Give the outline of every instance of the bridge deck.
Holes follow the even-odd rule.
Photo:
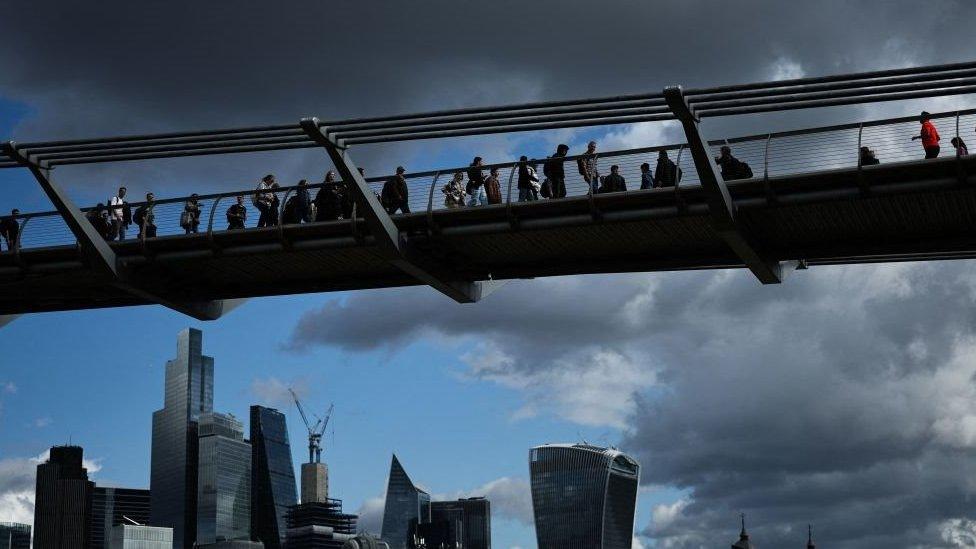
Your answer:
[[[671,189],[655,189],[542,201],[453,210],[437,210],[394,217],[396,224],[419,246],[471,279],[509,279],[578,274],[697,269],[738,268],[743,266],[710,225],[705,197],[697,184]],[[770,256],[782,260],[805,260],[811,265],[976,257],[976,179],[973,175],[976,157],[946,158],[823,171],[728,183],[742,223]],[[171,235],[111,244],[121,261],[129,266],[142,287],[176,299],[207,300],[415,285],[419,283],[382,258],[363,222],[349,220],[187,236]],[[86,266],[76,245],[55,245],[0,253],[0,314],[137,305],[146,303],[119,289]]]

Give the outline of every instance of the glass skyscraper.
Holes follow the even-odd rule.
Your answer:
[[[125,517],[142,524],[148,523],[150,519],[150,490],[137,489],[102,487],[95,486],[93,497],[89,549],[108,549],[111,535],[112,527],[123,523]]]
[[[178,335],[176,358],[166,363],[164,407],[153,414],[152,429],[152,447],[150,489],[151,493],[151,521],[153,525],[172,528],[175,549],[190,548],[196,539],[198,438],[197,433],[197,422],[201,414],[213,412],[213,381],[214,363],[212,358],[202,355],[202,332],[187,328]]]
[[[171,528],[124,524],[119,524],[111,528],[109,536],[109,549],[170,549],[174,548],[173,533]]]
[[[246,540],[250,539],[251,513],[251,445],[243,439],[242,423],[231,415],[208,413],[199,416],[199,450],[197,524],[197,544],[202,545],[227,540]]]
[[[250,439],[252,455],[252,465],[251,488],[252,492],[251,529],[252,536],[264,543],[265,549],[281,549],[287,533],[286,516],[290,507],[297,504],[296,482],[286,424],[285,416],[277,410],[256,405],[250,407]]]
[[[538,549],[630,549],[632,545],[637,494],[639,479],[639,463],[616,449],[580,444],[570,445],[544,445],[530,450],[531,487]]]
[[[431,506],[429,494],[414,485],[395,455],[393,455],[386,497],[381,536],[389,545],[391,549],[410,549],[409,540],[411,531],[416,529],[416,525],[430,522],[431,516]]]
[[[49,460],[37,466],[34,517],[34,549],[63,549],[87,546],[91,515],[92,493],[95,485],[88,479],[87,470],[83,465],[83,448],[76,446],[60,446],[51,448]]]
[[[0,522],[0,549],[31,549],[31,526],[24,524]]]

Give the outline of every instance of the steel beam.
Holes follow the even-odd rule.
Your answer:
[[[175,301],[146,290],[132,283],[125,268],[120,267],[115,253],[102,236],[94,228],[82,212],[54,181],[51,172],[51,167],[47,162],[39,160],[28,152],[19,150],[15,142],[11,141],[3,145],[4,151],[21,165],[29,170],[38,182],[78,241],[85,260],[95,271],[111,280],[113,285],[132,295],[167,307],[200,320],[215,320],[223,314],[225,306],[222,301],[191,302],[187,303]]]
[[[782,265],[776,260],[764,255],[758,245],[737,220],[736,209],[724,180],[717,171],[706,142],[702,137],[699,128],[699,121],[694,111],[688,102],[680,86],[673,86],[664,89],[665,98],[676,117],[681,121],[702,187],[705,191],[712,225],[719,235],[763,284],[773,284],[783,282]]]
[[[301,119],[300,125],[310,137],[327,151],[341,178],[356,194],[359,202],[364,205],[364,217],[376,242],[390,263],[410,275],[460,303],[475,303],[494,289],[478,281],[466,280],[460,277],[449,267],[417,250],[400,231],[358,170],[342,140],[336,140],[314,117]]]

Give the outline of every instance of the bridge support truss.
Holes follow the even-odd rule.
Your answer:
[[[3,144],[3,150],[8,156],[30,171],[62,217],[78,242],[85,260],[100,275],[110,278],[114,286],[138,298],[165,306],[199,320],[215,320],[239,304],[243,300],[186,302],[168,298],[142,288],[130,277],[127,269],[118,263],[115,252],[96,230],[81,211],[53,179],[52,168],[47,162],[37,159],[26,150],[19,148],[13,141]],[[0,326],[9,322],[0,321]]]
[[[738,220],[735,204],[732,200],[726,182],[717,171],[706,141],[702,137],[699,126],[700,121],[679,85],[664,88],[664,97],[670,109],[682,124],[698,175],[706,196],[713,228],[758,279],[762,284],[776,284],[782,282],[784,275],[783,266],[779,261],[764,254],[759,245]]]
[[[408,236],[401,232],[360,173],[342,140],[335,139],[329,132],[327,127],[323,128],[317,118],[303,118],[300,124],[304,132],[328,153],[341,178],[356,195],[358,203],[362,205],[367,224],[381,250],[390,263],[409,275],[437,290],[460,303],[474,303],[485,297],[504,282],[467,280],[460,276],[449,266],[419,250],[410,242]]]

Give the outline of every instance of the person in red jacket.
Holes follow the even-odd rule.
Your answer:
[[[940,150],[939,142],[940,138],[938,131],[931,122],[929,112],[923,111],[920,118],[921,122],[921,135],[913,136],[912,140],[921,139],[926,159],[930,159],[938,157]]]

